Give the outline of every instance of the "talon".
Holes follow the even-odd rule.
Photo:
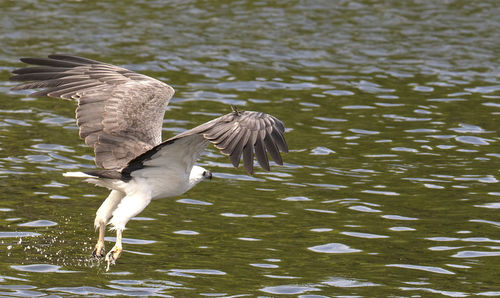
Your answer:
[[[99,259],[104,257],[105,255],[105,248],[104,243],[102,243],[98,242],[95,247],[92,253],[92,257],[96,259]]]
[[[122,250],[123,249],[115,247],[110,251],[109,251],[105,258],[105,259],[107,262],[107,266],[106,271],[109,271],[110,265],[114,265],[117,259],[120,257]]]

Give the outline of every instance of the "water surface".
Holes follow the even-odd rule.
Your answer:
[[[13,296],[75,295],[228,296],[264,296],[293,295],[303,297],[361,296],[500,296],[500,240],[499,139],[500,92],[499,72],[500,8],[495,1],[276,1],[176,1],[68,2],[35,1],[1,3],[0,96],[0,225],[0,295]],[[215,178],[180,197],[156,201],[127,225],[124,242],[125,252],[110,272],[89,258],[95,241],[93,215],[108,191],[61,176],[64,171],[93,168],[92,153],[78,138],[73,103],[55,99],[26,97],[26,93],[10,92],[9,71],[21,66],[17,58],[55,53],[76,54],[120,65],[166,81],[177,90],[165,116],[164,139],[228,112],[230,103],[244,109],[268,112],[285,121],[290,152],[284,156],[285,166],[272,166],[272,173],[258,170],[252,178],[241,169],[233,169],[228,159],[211,147],[199,162],[214,172]],[[105,244],[111,249],[114,237],[108,233]]]

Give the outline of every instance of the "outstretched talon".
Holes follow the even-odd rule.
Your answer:
[[[122,250],[122,248],[115,245],[111,251],[109,251],[105,258],[105,259],[107,262],[107,266],[106,271],[109,271],[110,265],[112,264],[114,265],[116,260],[120,257]]]
[[[105,255],[105,249],[104,242],[98,241],[92,253],[92,257],[95,259],[100,259],[104,257]]]

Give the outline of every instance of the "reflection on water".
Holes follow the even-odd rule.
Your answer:
[[[500,207],[498,133],[500,87],[498,67],[499,13],[496,1],[456,2],[349,1],[215,2],[186,1],[64,2],[54,1],[6,2],[1,5],[0,98],[0,247],[3,251],[0,279],[0,296],[76,295],[203,296],[292,295],[303,297],[358,296],[500,296],[498,287]],[[258,170],[254,178],[234,169],[228,159],[212,148],[199,161],[214,172],[214,178],[179,198],[156,201],[130,223],[124,239],[125,253],[108,274],[103,265],[89,258],[96,236],[92,227],[93,215],[107,191],[61,177],[62,172],[94,167],[91,152],[78,138],[72,103],[53,99],[37,99],[8,91],[15,84],[7,80],[10,71],[19,66],[18,56],[38,56],[56,52],[79,54],[128,67],[171,83],[177,91],[164,122],[164,138],[228,112],[229,104],[273,114],[286,121],[290,153],[284,156],[285,167],[273,167],[273,172]],[[108,249],[115,238],[106,237]]]

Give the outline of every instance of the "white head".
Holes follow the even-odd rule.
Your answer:
[[[200,182],[207,179],[212,179],[212,173],[204,168],[199,166],[194,165],[190,173],[189,180],[189,188],[193,187]]]

